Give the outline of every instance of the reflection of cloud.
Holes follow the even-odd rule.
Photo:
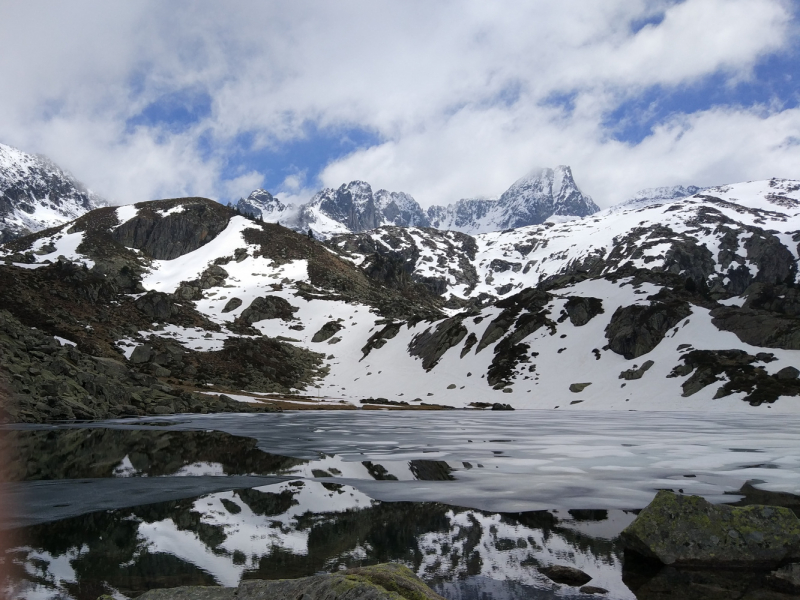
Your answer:
[[[581,185],[603,204],[624,198],[640,187],[674,183],[710,184],[796,173],[800,149],[782,140],[800,134],[799,110],[740,106],[735,84],[749,81],[762,58],[796,50],[791,5],[780,0],[687,0],[683,2],[612,0],[606,2],[548,1],[501,6],[474,0],[463,3],[316,3],[313,12],[292,3],[260,3],[239,7],[205,4],[200,11],[148,0],[117,8],[91,2],[50,5],[45,13],[27,2],[5,8],[0,35],[15,52],[0,56],[0,78],[15,82],[0,96],[0,139],[23,149],[48,154],[104,196],[120,202],[183,195],[231,198],[266,173],[285,172],[278,163],[246,167],[249,174],[228,179],[238,157],[268,145],[280,151],[282,144],[307,136],[310,124],[322,130],[368,130],[383,143],[359,149],[324,169],[320,180],[330,186],[355,178],[368,179],[377,188],[410,191],[422,204],[446,203],[460,197],[497,194],[533,165],[571,164]],[[678,90],[713,77],[720,79],[719,108],[676,110],[639,145],[615,141],[605,117],[622,103],[651,89]],[[283,188],[291,194],[316,184],[288,177]],[[241,146],[242,135],[253,141],[252,147]]]

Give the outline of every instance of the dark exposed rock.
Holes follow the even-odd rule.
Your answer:
[[[377,349],[383,347],[389,339],[393,339],[399,332],[403,323],[389,322],[381,329],[370,336],[362,350],[363,355],[362,360],[374,349]]]
[[[317,343],[327,340],[334,336],[337,332],[341,331],[344,327],[339,321],[329,321],[322,326],[314,335],[311,341]]]
[[[564,321],[564,316],[568,317],[571,323],[576,326],[583,326],[596,316],[604,313],[601,300],[596,298],[588,297],[569,297],[564,306],[564,314],[559,318],[559,322]]]
[[[683,364],[674,368],[669,377],[692,375],[682,384],[683,396],[687,397],[718,381],[727,380],[717,391],[714,397],[719,398],[738,392],[747,392],[744,400],[754,405],[773,402],[781,396],[793,396],[800,395],[800,380],[788,376],[797,370],[790,367],[781,370],[782,375],[769,375],[763,367],[753,366],[758,362],[770,362],[774,360],[774,355],[767,353],[760,353],[754,356],[742,350],[722,350],[718,351],[700,350],[693,350],[680,356]]]
[[[626,549],[668,565],[682,566],[751,567],[774,567],[800,555],[800,521],[788,508],[763,506],[732,507],[725,505],[713,505],[699,496],[682,496],[669,491],[660,491],[655,498],[621,534]]]
[[[647,360],[649,361],[644,362],[641,367],[636,367],[623,371],[619,374],[619,379],[630,380],[636,380],[641,379],[645,372],[651,368],[654,363],[652,360]]]
[[[553,565],[539,568],[539,571],[553,581],[557,583],[573,586],[581,586],[591,581],[592,577],[577,568],[563,565]]]
[[[464,343],[464,345],[461,351],[460,357],[464,358],[475,345],[478,341],[475,333],[469,333]]]
[[[509,342],[513,345],[517,343],[545,324],[554,324],[547,318],[542,310],[553,297],[549,294],[535,288],[528,288],[516,294],[498,301],[495,305],[504,309],[486,328],[476,348],[476,353],[503,337],[510,329],[513,324],[517,326],[513,334],[514,339]],[[526,313],[517,320],[517,316],[525,309]]]
[[[800,349],[800,321],[797,317],[778,315],[768,311],[745,308],[731,307],[726,306],[711,310],[712,323],[721,330],[733,332],[742,342],[756,346],[787,349]]]
[[[233,212],[214,201],[202,198],[182,198],[170,200],[163,200],[136,204],[138,211],[137,216],[120,225],[112,231],[111,235],[114,240],[127,247],[142,250],[154,259],[170,260],[191,252],[214,239],[218,234],[226,228]],[[169,210],[182,207],[180,211],[165,215]]]
[[[173,295],[162,292],[149,291],[134,302],[135,307],[147,316],[151,320],[155,322],[163,322],[168,321],[179,311],[175,306],[175,300]]]
[[[261,297],[256,297],[247,308],[242,311],[237,320],[249,326],[257,322],[262,320],[279,318],[283,320],[290,320],[294,318],[293,313],[299,309],[293,306],[280,296],[272,295]]]
[[[574,383],[570,384],[569,389],[570,392],[577,393],[581,392],[589,386],[591,385],[591,382],[584,383]]]
[[[239,297],[234,297],[227,301],[221,312],[223,313],[227,313],[237,309],[242,305],[242,301]]]
[[[491,410],[496,411],[511,411],[515,410],[511,405],[502,403],[495,403],[491,404]]]
[[[439,322],[435,329],[429,328],[414,337],[409,344],[408,349],[410,356],[422,358],[422,367],[429,372],[438,362],[446,351],[460,343],[467,334],[467,330],[463,323],[464,315],[457,315]]]
[[[767,585],[773,589],[790,594],[800,594],[800,563],[792,563],[776,570],[767,577]]]
[[[609,341],[609,348],[629,360],[638,357],[651,351],[660,343],[671,328],[691,314],[691,310],[687,302],[674,301],[672,302],[653,302],[649,305],[632,305],[618,308],[613,314],[609,323],[605,330],[606,337]]]

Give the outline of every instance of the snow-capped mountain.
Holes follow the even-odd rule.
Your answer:
[[[77,383],[45,353],[33,367],[50,374],[31,378],[26,370],[10,382],[32,398],[20,414],[56,418],[93,414],[101,397],[112,414],[203,409],[204,402],[178,393],[187,387],[227,394],[227,401],[263,405],[264,393],[313,392],[313,397],[295,398],[286,406],[356,405],[409,406],[432,403],[460,408],[509,405],[515,408],[798,411],[800,391],[800,277],[800,182],[775,179],[710,188],[689,197],[614,207],[585,217],[475,235],[429,228],[385,226],[357,234],[341,234],[325,244],[276,225],[252,220],[209,200],[193,198],[140,203],[134,206],[98,209],[65,226],[8,243],[0,248],[0,304],[0,342],[12,346],[24,338],[21,327],[36,327],[37,335],[59,336],[93,357],[114,358],[130,372],[128,397],[121,384],[102,394],[96,383]],[[368,186],[359,183],[337,194],[321,194],[314,204],[355,224],[378,205]],[[65,407],[38,402],[33,391],[52,387],[62,377]],[[147,401],[142,380],[153,390],[171,389],[178,397]],[[82,404],[89,388],[95,405]]]
[[[268,222],[279,222],[299,232],[310,230],[318,237],[325,239],[333,235],[345,233],[358,233],[389,225],[405,227],[431,227],[474,234],[542,223],[549,218],[563,216],[584,217],[599,210],[590,197],[582,194],[575,183],[569,166],[560,166],[555,169],[537,169],[517,181],[498,199],[464,199],[447,206],[433,206],[424,211],[411,195],[403,192],[391,192],[382,189],[374,192],[367,182],[353,181],[336,189],[326,188],[317,193],[309,202],[298,207],[283,204],[265,190],[255,190],[248,199],[239,201],[240,212],[255,215]]]
[[[496,200],[486,199],[468,199],[443,207],[431,207],[427,212],[432,226],[444,230],[451,230],[474,234],[540,224],[554,216],[560,217],[569,216],[585,217],[596,212],[600,209],[589,196],[583,194],[576,185],[570,167],[561,165],[554,169],[536,169],[517,181]]]
[[[282,219],[291,218],[292,214],[296,213],[296,209],[291,205],[284,204],[267,191],[263,189],[256,189],[249,195],[247,199],[240,199],[236,205],[236,209],[241,213],[268,222],[278,222]]]
[[[0,144],[0,242],[68,222],[95,208],[105,205],[104,200],[86,188],[72,176],[44,157],[31,155],[6,145]]]

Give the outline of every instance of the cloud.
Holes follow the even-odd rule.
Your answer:
[[[570,164],[580,185],[604,206],[644,186],[678,183],[705,184],[774,175],[797,176],[797,145],[781,141],[797,132],[800,117],[792,106],[739,103],[735,86],[752,79],[764,58],[798,50],[794,5],[784,0],[626,0],[487,3],[479,0],[406,1],[362,0],[234,3],[142,1],[118,4],[76,0],[71,3],[13,3],[4,9],[0,35],[11,52],[0,53],[0,78],[9,83],[0,97],[0,141],[48,155],[100,193],[119,202],[196,193],[226,200],[246,194],[245,187],[267,184],[287,198],[299,199],[319,184],[335,186],[352,179],[366,179],[376,187],[409,191],[424,205],[478,195],[495,195],[534,166]],[[627,101],[654,89],[684,89],[714,77],[728,90],[721,105],[660,116],[644,139],[633,144],[616,138],[608,116]],[[370,132],[370,143],[330,157],[328,165],[299,164],[296,155],[281,162],[282,148],[304,138],[311,154],[317,135],[347,135],[348,131]],[[618,119],[650,119],[644,108],[641,114],[620,115]],[[253,156],[268,156],[263,164],[253,164]]]

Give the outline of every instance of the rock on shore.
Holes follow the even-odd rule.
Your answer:
[[[305,600],[445,600],[423,582],[408,568],[400,564],[390,563],[352,569],[336,573],[312,576],[298,579],[276,580],[254,580],[244,581],[236,588],[188,587],[152,590],[140,596],[138,600],[234,600],[263,600],[283,598],[301,598]]]

